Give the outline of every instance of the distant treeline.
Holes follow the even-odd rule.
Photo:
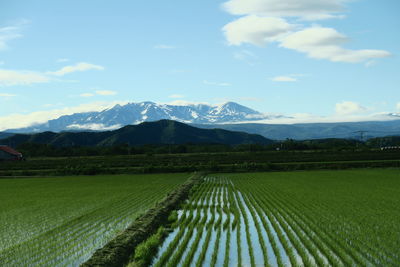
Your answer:
[[[243,152],[197,153],[172,154],[113,155],[97,156],[63,157],[37,157],[29,158],[25,161],[8,161],[0,162],[0,176],[34,176],[67,175],[123,174],[144,173],[162,173],[202,171],[209,172],[237,172],[260,171],[282,171],[328,169],[369,168],[375,168],[400,167],[399,152],[394,150],[356,150],[352,151],[277,151]]]
[[[240,152],[274,151],[278,150],[283,151],[299,151],[318,150],[341,151],[367,149],[374,149],[383,147],[400,146],[400,136],[391,137],[373,138],[365,142],[352,139],[326,139],[304,140],[302,141],[289,139],[282,141],[266,145],[256,144],[229,145],[219,144],[192,144],[166,145],[149,145],[131,146],[127,144],[122,144],[110,146],[82,146],[60,147],[47,144],[25,143],[19,145],[15,148],[26,157],[62,157],[85,156],[129,155],[152,154],[173,154],[196,153]]]

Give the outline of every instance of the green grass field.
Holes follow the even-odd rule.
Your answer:
[[[169,192],[188,178],[189,174],[157,174],[155,175],[125,175],[85,176],[14,179],[0,179],[0,266],[43,266],[70,265],[75,266],[85,261],[96,249],[101,247],[118,233],[127,227],[136,217],[160,200]]]
[[[173,225],[174,229],[160,246],[157,254],[153,259],[154,266],[173,266],[189,264],[196,266],[374,266],[400,266],[400,172],[396,169],[380,169],[364,170],[251,173],[225,174],[209,175],[201,185],[194,191],[189,200],[179,212],[178,221]]]

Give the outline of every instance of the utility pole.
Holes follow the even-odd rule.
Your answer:
[[[360,134],[360,139],[359,137],[360,141],[364,141],[364,134],[368,132],[369,131],[365,131],[362,130],[354,132],[354,133]]]

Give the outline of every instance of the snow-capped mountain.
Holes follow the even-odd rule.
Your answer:
[[[207,124],[245,122],[252,122],[263,119],[270,118],[261,113],[236,103],[230,102],[215,106],[203,104],[178,105],[160,104],[149,102],[142,102],[140,103],[129,103],[125,105],[116,105],[112,108],[97,112],[76,113],[71,115],[62,116],[56,119],[48,121],[47,123],[41,124],[26,128],[9,130],[11,132],[32,132],[53,131],[96,130],[109,130],[119,128],[127,125],[138,124],[145,121],[154,121],[164,119],[174,120],[186,123]]]

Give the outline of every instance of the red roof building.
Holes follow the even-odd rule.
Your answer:
[[[2,145],[0,145],[0,160],[22,160],[23,158],[22,154],[19,152],[8,146]]]

